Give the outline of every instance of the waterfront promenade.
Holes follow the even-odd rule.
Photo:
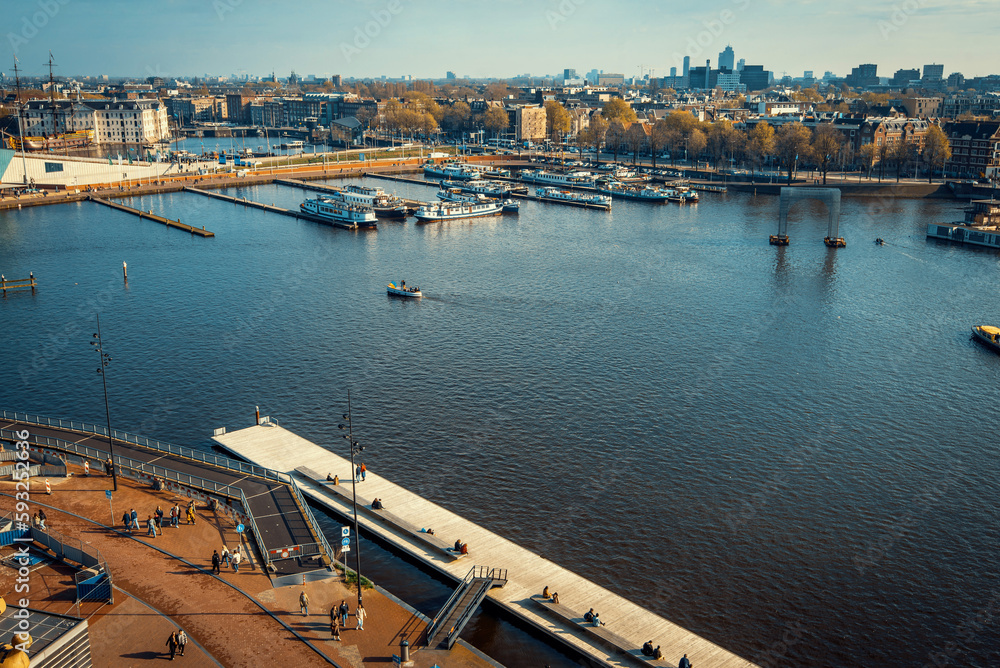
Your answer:
[[[369,472],[364,482],[358,485],[359,505],[378,497],[389,512],[417,527],[434,528],[435,536],[450,544],[459,539],[469,544],[469,557],[456,560],[418,538],[378,520],[373,512],[358,513],[363,528],[456,582],[463,579],[473,565],[506,569],[509,577],[505,587],[491,590],[488,600],[599,666],[632,666],[647,663],[638,650],[647,639],[660,646],[665,658],[653,665],[674,666],[685,653],[697,668],[748,668],[754,664],[592,582],[412,492],[377,473]],[[229,451],[255,464],[296,475],[304,494],[338,515],[350,517],[350,482],[353,474],[350,461],[277,425],[258,425],[217,436],[212,439]],[[606,625],[605,629],[632,646],[627,653],[617,651],[578,621],[589,608],[595,608]],[[561,610],[555,612],[537,599],[546,586],[559,594]],[[343,492],[333,491],[325,476],[339,476]],[[321,480],[302,473],[304,468],[315,472]]]

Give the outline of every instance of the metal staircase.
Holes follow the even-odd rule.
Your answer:
[[[457,640],[461,632],[492,587],[503,587],[507,582],[507,570],[474,566],[460,584],[427,628],[426,635],[426,646],[433,649],[441,646],[450,649]]]

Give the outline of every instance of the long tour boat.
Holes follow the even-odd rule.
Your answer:
[[[584,187],[589,188],[595,186],[596,178],[592,173],[583,171],[576,171],[565,174],[550,172],[543,170],[522,170],[520,176],[522,180],[545,185],[577,187]]]
[[[470,165],[462,163],[452,163],[443,165],[428,164],[424,166],[423,171],[426,176],[437,177],[449,179],[470,180],[480,178],[481,172]]]
[[[479,179],[465,181],[456,181],[446,180],[441,183],[441,188],[457,188],[465,192],[481,194],[491,197],[505,198],[510,197],[511,191],[511,187],[508,183]]]
[[[612,202],[612,197],[602,194],[589,194],[560,189],[552,187],[536,188],[536,194],[540,200],[560,203],[590,208],[598,208],[610,210]]]
[[[320,196],[314,199],[308,199],[300,204],[300,209],[306,216],[335,226],[349,228],[377,228],[377,220],[374,210],[370,207],[347,202],[342,199],[334,199]]]
[[[625,198],[657,202],[666,202],[673,195],[675,191],[646,185],[642,186],[630,185],[616,181],[612,181],[598,186],[598,191],[609,195]]]
[[[448,201],[425,203],[414,213],[419,222],[436,222],[446,220],[482,217],[497,215],[503,210],[500,200],[484,198],[480,201]]]

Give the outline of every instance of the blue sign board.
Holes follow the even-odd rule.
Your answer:
[[[237,533],[240,533],[244,532],[245,528],[243,524],[242,523],[237,525],[236,529]]]
[[[112,491],[110,490],[105,490],[106,498],[109,500],[113,499],[112,498]]]
[[[361,161],[364,161],[365,159],[365,155],[364,153],[360,153],[359,156]]]
[[[343,538],[342,541],[342,545],[346,546],[350,545],[350,538]]]

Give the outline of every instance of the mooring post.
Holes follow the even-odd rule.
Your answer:
[[[123,278],[126,283],[128,279],[127,272],[127,264],[124,260],[123,263]]]

